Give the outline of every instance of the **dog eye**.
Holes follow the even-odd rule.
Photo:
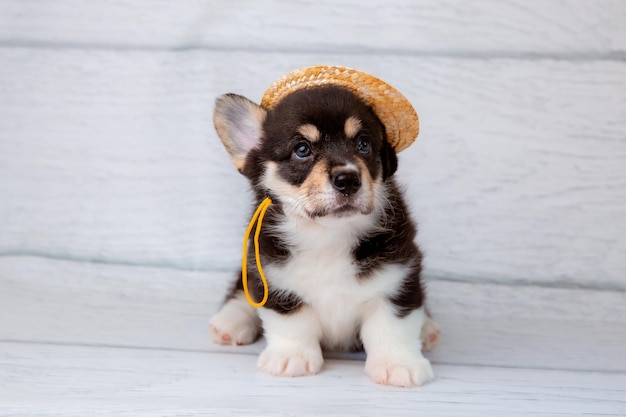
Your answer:
[[[365,136],[360,136],[357,143],[357,148],[358,152],[362,154],[366,154],[370,153],[371,149],[371,143],[369,138]]]
[[[299,142],[294,148],[293,153],[297,159],[305,159],[309,158],[312,154],[312,151],[310,147],[307,143],[303,142]]]

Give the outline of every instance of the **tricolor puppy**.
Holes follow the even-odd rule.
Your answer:
[[[263,331],[268,343],[258,360],[259,369],[278,376],[299,376],[319,373],[323,364],[322,349],[333,350],[366,349],[365,372],[377,383],[406,387],[424,384],[433,378],[431,364],[422,355],[422,347],[431,347],[437,343],[439,331],[426,315],[420,276],[422,255],[414,242],[416,230],[393,176],[397,167],[396,151],[411,144],[417,134],[417,117],[407,101],[408,116],[411,126],[403,126],[402,115],[395,117],[388,95],[405,99],[388,85],[378,97],[367,82],[382,82],[364,73],[340,67],[313,67],[291,72],[272,86],[260,106],[240,95],[228,94],[217,99],[214,120],[217,131],[238,170],[251,181],[255,208],[268,196],[272,201],[260,232],[260,260],[268,282],[269,297],[265,305],[257,310],[245,298],[241,279],[237,280],[223,307],[210,321],[212,337],[217,343],[241,345],[253,342]],[[248,284],[252,299],[262,300],[264,290],[255,262],[254,251],[248,250]]]

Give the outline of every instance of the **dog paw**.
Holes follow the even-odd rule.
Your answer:
[[[366,361],[365,369],[368,376],[375,382],[379,384],[400,387],[409,387],[420,386],[432,380],[434,376],[431,364],[426,358],[419,358],[403,363],[398,363],[394,361],[373,359],[368,358]]]
[[[425,350],[431,350],[436,348],[439,344],[440,334],[440,330],[434,322],[434,321],[429,318],[427,318],[424,323],[421,332],[422,348]]]
[[[312,375],[319,373],[323,364],[323,357],[320,349],[308,349],[301,347],[287,347],[283,348],[271,347],[267,347],[261,354],[258,361],[258,369],[276,376],[293,377]]]
[[[210,321],[209,325],[212,340],[216,343],[227,345],[244,345],[252,343],[258,338],[261,330],[261,323],[256,313],[245,306],[237,305],[238,300],[230,300]]]

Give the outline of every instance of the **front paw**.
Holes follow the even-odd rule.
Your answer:
[[[397,361],[392,359],[378,358],[372,358],[368,357],[366,361],[365,370],[368,376],[375,382],[379,384],[400,387],[409,387],[420,386],[432,380],[434,376],[431,364],[427,359],[422,357],[413,359],[406,361]]]
[[[253,343],[258,337],[261,330],[261,324],[260,320],[254,311],[250,309],[248,305],[243,304],[240,300],[232,299],[226,303],[224,307],[214,316],[211,319],[209,325],[211,337],[215,343],[227,345],[245,345]]]
[[[307,348],[299,346],[283,347],[272,347],[268,346],[261,354],[258,361],[258,369],[276,376],[294,377],[318,374],[323,364],[323,357],[320,348]]]

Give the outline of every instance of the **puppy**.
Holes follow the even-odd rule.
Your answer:
[[[255,208],[268,196],[272,201],[260,232],[259,242],[262,266],[268,281],[269,298],[263,307],[254,309],[245,298],[240,275],[221,310],[210,321],[212,338],[216,343],[240,345],[252,343],[263,331],[268,344],[258,359],[258,369],[279,376],[302,376],[319,373],[323,364],[322,349],[335,350],[365,349],[366,355],[365,372],[377,383],[403,387],[421,385],[434,378],[430,362],[422,356],[422,338],[426,348],[435,346],[440,332],[425,314],[423,290],[420,281],[422,255],[414,242],[416,230],[393,176],[397,167],[396,153],[387,140],[386,129],[371,107],[349,89],[334,84],[293,91],[271,108],[258,105],[242,96],[229,94],[217,98],[214,119],[216,130],[238,170],[249,179],[253,190]],[[264,290],[252,253],[248,260],[248,283],[251,297],[257,301],[263,298]]]

